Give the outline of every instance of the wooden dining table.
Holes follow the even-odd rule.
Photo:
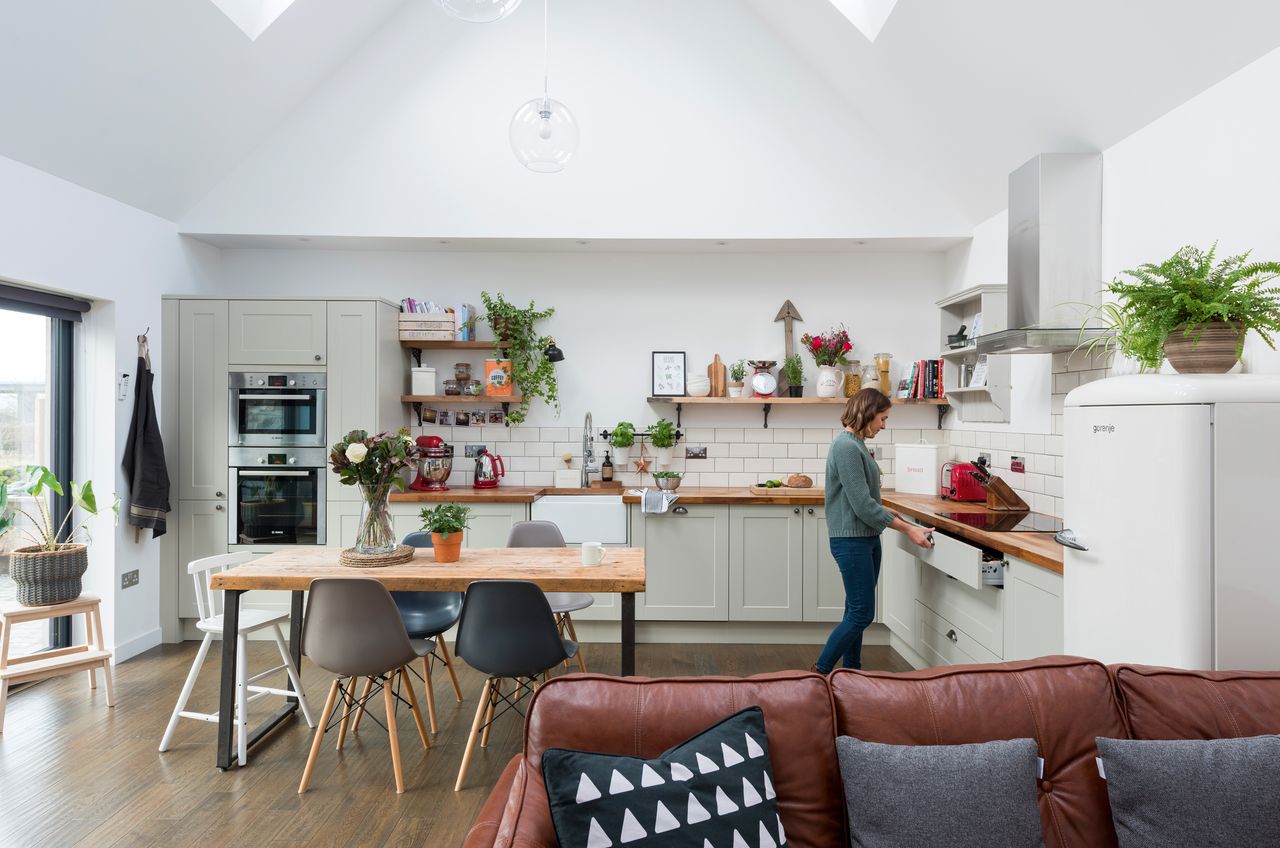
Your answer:
[[[255,590],[287,590],[292,592],[289,645],[295,664],[300,664],[303,626],[304,594],[314,579],[363,577],[378,580],[390,591],[463,591],[476,580],[523,580],[536,583],[543,591],[619,593],[621,597],[621,675],[632,676],[635,670],[635,593],[645,590],[644,548],[608,548],[605,560],[599,565],[583,567],[579,548],[463,548],[456,563],[436,563],[432,548],[417,549],[409,562],[385,567],[355,568],[340,564],[341,547],[302,546],[273,552],[252,561],[211,575],[211,589],[224,591],[223,633],[237,633],[241,594]],[[236,638],[223,638],[217,752],[217,767],[224,771],[237,761],[234,727],[236,664]],[[249,748],[297,710],[296,699],[292,699],[249,733]]]

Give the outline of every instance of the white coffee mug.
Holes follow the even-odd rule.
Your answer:
[[[584,566],[594,566],[599,564],[603,561],[605,554],[605,549],[602,543],[598,542],[584,542],[581,546],[581,564]]]

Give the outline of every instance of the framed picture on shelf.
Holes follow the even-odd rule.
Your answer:
[[[657,397],[677,397],[686,395],[685,381],[686,377],[686,352],[664,351],[656,351],[651,353],[651,395]]]
[[[436,422],[438,426],[453,426],[454,420],[453,411],[448,409],[441,409],[437,411],[437,420]]]
[[[503,425],[505,422],[505,417],[502,409],[492,409],[487,411],[487,423],[490,425]]]

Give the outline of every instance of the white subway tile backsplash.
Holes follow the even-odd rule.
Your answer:
[[[1056,456],[1060,456],[1064,454],[1065,444],[1064,436],[1060,435],[1046,437],[1046,453]]]
[[[1024,440],[1025,450],[1029,453],[1045,453],[1045,436],[1038,434],[1026,434]]]
[[[1036,493],[1040,493],[1045,491],[1045,479],[1044,475],[1035,473],[1030,473],[1023,475],[1025,478],[1025,487],[1029,492]]]
[[[551,486],[553,482],[553,476],[552,472],[529,472],[525,474],[524,485],[529,486]]]
[[[540,429],[539,440],[547,442],[564,441],[569,439],[568,433],[566,427],[545,427]],[[581,437],[579,433],[579,444]]]
[[[784,457],[788,455],[786,444],[761,444],[759,447],[759,457]]]
[[[1036,454],[1031,457],[1032,461],[1032,469],[1035,473],[1042,474],[1052,474],[1055,469],[1054,457],[1046,454]]]
[[[816,473],[821,473],[825,472],[826,466],[826,459],[807,458],[800,460],[800,471],[811,476]],[[777,461],[778,470],[782,470],[783,461]],[[787,460],[788,463],[793,463],[795,460]]]
[[[1044,479],[1044,490],[1046,494],[1059,498],[1063,497],[1063,479],[1059,476],[1046,476]]]
[[[744,429],[744,439],[747,442],[760,443],[774,443],[774,438],[775,430],[762,428],[755,429]]]
[[[715,440],[718,442],[740,442],[744,441],[744,430],[737,428],[717,428],[715,431]]]
[[[802,438],[804,442],[819,443],[830,443],[833,437],[831,428],[804,428]]]
[[[924,443],[939,445],[944,444],[946,435],[945,431],[934,429],[926,429],[921,431],[920,441]]]
[[[979,432],[975,432],[973,446],[979,448],[991,448],[991,433],[984,431]]]
[[[1053,375],[1053,392],[1056,394],[1064,394],[1075,388],[1079,385],[1079,377],[1078,372],[1068,372]]]
[[[891,489],[896,487],[896,474],[886,474],[882,476],[881,482],[882,488],[886,488]],[[815,478],[815,486],[824,486],[826,482],[819,483]]]
[[[817,445],[810,443],[793,443],[788,446],[788,456],[792,458],[817,458]]]
[[[732,443],[729,445],[731,457],[759,457],[759,445],[754,443]]]
[[[714,470],[717,472],[743,472],[743,458],[718,458],[714,460]]]
[[[729,485],[729,474],[720,472],[700,472],[700,485],[706,487],[724,487]]]
[[[506,458],[526,455],[526,448],[529,443],[519,442],[503,442],[495,445],[496,452]]]
[[[559,457],[547,456],[543,457],[538,457],[539,462],[539,466],[538,470],[545,471],[555,471],[565,469],[565,465]]]
[[[690,443],[698,444],[715,441],[715,430],[712,428],[689,428],[684,430],[685,436],[685,440]]]
[[[1064,471],[1065,461],[1063,456],[1057,456],[1054,458],[1055,464],[1055,469],[1054,474],[1058,477],[1064,477]]]
[[[540,442],[528,442],[525,447],[525,455],[529,456],[548,457],[553,455],[553,444],[549,442]],[[559,456],[561,450],[554,450],[554,455]]]
[[[505,463],[514,471],[529,472],[541,471],[540,458],[523,456],[524,457],[512,457],[509,463]]]
[[[706,445],[709,458],[728,457],[730,454],[730,444],[722,442],[716,442]]]
[[[752,473],[730,473],[728,476],[728,481],[727,485],[738,487],[748,487],[754,485],[759,482],[756,474]]]
[[[564,453],[569,453],[575,456],[580,456],[582,447],[580,442],[566,441],[559,441],[552,443],[543,443],[552,445],[552,455],[559,457]],[[604,448],[603,444],[592,449],[596,451],[597,458],[602,458]]]
[[[518,427],[510,428],[511,436],[511,441],[526,442],[536,442],[541,440],[538,428],[528,427]]]
[[[892,438],[886,440],[895,444],[906,443],[915,443],[921,440],[921,430],[912,428],[891,428],[888,434],[884,434],[878,437],[884,440],[884,435],[888,435]]]
[[[803,441],[803,430],[795,428],[782,428],[774,430],[774,443],[794,443]]]
[[[1019,433],[1009,433],[1005,435],[1005,448],[1013,453],[1019,453],[1023,452],[1025,445],[1025,439],[1023,434]]]
[[[747,458],[743,460],[743,470],[747,472],[772,472],[774,469],[774,460],[769,458]]]

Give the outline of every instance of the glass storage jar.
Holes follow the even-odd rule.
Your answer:
[[[472,379],[461,384],[462,394],[469,396],[481,396],[483,393],[483,383],[479,380]]]
[[[444,391],[445,395],[461,395],[461,388],[457,379],[449,379],[444,381]]]
[[[454,378],[460,385],[464,385],[471,380],[471,375],[472,367],[470,363],[466,362],[456,363],[454,367]]]
[[[857,393],[862,387],[861,364],[859,360],[853,360],[848,364],[849,371],[845,374],[844,393],[845,397],[851,397]]]

